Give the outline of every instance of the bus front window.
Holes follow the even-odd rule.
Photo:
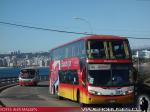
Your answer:
[[[87,45],[87,54],[88,58],[93,59],[98,59],[96,58],[103,59],[129,59],[130,55],[128,42],[127,40],[88,40]]]
[[[34,78],[35,76],[35,71],[33,70],[22,70],[21,72],[21,76],[20,74],[21,78]]]
[[[93,85],[94,86],[104,86],[111,85],[111,74],[109,70],[89,70],[88,73],[88,80],[89,84]]]
[[[125,41],[110,41],[109,44],[110,52],[111,56],[109,56],[113,59],[124,59],[129,58],[129,54],[127,42]]]
[[[133,74],[131,68],[130,70],[130,66],[126,65],[120,65],[116,64],[112,66],[109,65],[111,64],[89,64],[88,67],[88,82],[90,85],[97,86],[125,86],[132,85],[133,83]]]
[[[130,76],[129,71],[130,70],[112,70],[112,85],[117,85],[115,86],[119,85],[122,86],[131,84],[133,82],[130,82],[129,74]]]
[[[90,40],[90,42],[89,40],[87,44],[89,45],[87,45],[88,47],[87,53],[89,58],[106,58],[106,53],[104,45],[104,41],[98,40]]]

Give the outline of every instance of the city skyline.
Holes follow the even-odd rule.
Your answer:
[[[35,51],[27,52],[29,51],[25,52],[24,52],[20,50],[14,50],[12,51],[0,52],[0,56],[2,54],[7,54],[5,55],[9,54],[13,54],[24,53],[34,53],[32,54],[37,53],[49,53],[50,51],[51,50],[47,51]]]
[[[28,53],[14,52],[10,53],[12,54],[8,54],[2,55],[0,53],[0,67],[26,67],[35,66],[44,67],[48,67],[49,65],[49,56],[47,52],[39,53]]]
[[[112,1],[106,0],[94,0],[96,1],[89,0],[83,1],[79,0],[73,1],[65,0],[61,1],[55,0],[56,1],[42,0],[37,1],[35,0],[29,0],[31,1],[21,0],[23,1],[15,0],[11,1],[7,0],[0,0],[0,21],[8,22],[12,23],[25,25],[39,27],[64,31],[68,31],[88,33],[123,36],[127,37],[146,38],[150,38],[150,22],[149,24],[150,17],[149,13],[150,9],[150,0],[128,0],[124,1],[116,0]],[[22,52],[31,52],[48,51],[53,48],[60,45],[86,35],[80,34],[72,34],[64,33],[49,31],[45,31],[32,29],[0,24],[0,53],[7,53],[13,51],[19,50]],[[136,48],[146,46],[150,47],[150,40],[141,40],[129,39],[130,45],[131,43],[131,48]],[[74,19],[79,18],[81,19]]]

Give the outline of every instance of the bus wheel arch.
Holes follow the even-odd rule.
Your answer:
[[[77,102],[80,103],[80,92],[78,88],[77,93],[76,98],[77,96]]]
[[[59,100],[63,100],[63,97],[59,95],[59,92],[58,85],[57,85],[55,90],[57,97]]]
[[[87,105],[83,103],[80,101],[80,94],[81,96],[79,89],[77,91],[77,102],[79,103],[80,107],[85,107]]]
[[[55,87],[54,85],[53,90],[53,94],[56,94]]]
[[[55,88],[55,92],[58,96],[58,84]]]

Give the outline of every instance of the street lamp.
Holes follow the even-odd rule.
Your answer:
[[[90,23],[90,22],[83,18],[77,17],[73,17],[73,19],[80,20],[86,22],[88,24],[90,31],[91,34],[93,34],[92,27]]]

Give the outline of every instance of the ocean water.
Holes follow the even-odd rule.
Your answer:
[[[9,68],[5,67],[7,68],[0,68],[0,78],[5,77],[14,77],[19,76],[20,70],[22,68]],[[39,68],[39,75],[49,75],[49,68],[47,67],[43,67]]]

